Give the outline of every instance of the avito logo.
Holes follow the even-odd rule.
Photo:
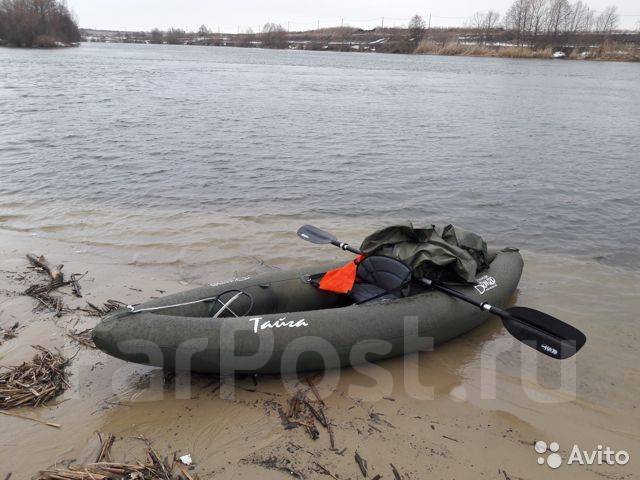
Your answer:
[[[628,452],[624,450],[616,451],[607,446],[598,445],[596,450],[590,452],[586,450],[581,450],[578,445],[574,445],[566,462],[567,465],[577,464],[582,465],[626,465],[629,461],[630,457]],[[557,442],[552,442],[548,444],[543,441],[537,441],[534,446],[535,451],[540,455],[537,460],[539,465],[547,464],[551,468],[555,469],[560,467],[564,463],[559,453],[560,447]],[[551,452],[546,458],[542,455]]]

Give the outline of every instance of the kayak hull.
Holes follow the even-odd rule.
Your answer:
[[[377,361],[422,350],[430,350],[436,345],[461,335],[484,323],[491,315],[441,292],[432,290],[395,300],[378,301],[359,305],[349,304],[345,296],[320,291],[308,282],[308,276],[323,273],[331,265],[262,275],[257,277],[204,287],[164,297],[135,307],[141,309],[194,302],[226,293],[228,299],[237,291],[247,292],[250,304],[230,307],[252,310],[246,316],[211,318],[211,303],[202,302],[181,306],[135,313],[122,310],[105,317],[92,332],[97,347],[110,355],[131,362],[171,369],[220,374],[247,373],[287,373],[335,368]],[[496,252],[490,267],[479,275],[477,286],[463,286],[456,289],[472,297],[503,308],[514,294],[521,276],[524,260],[514,248]]]

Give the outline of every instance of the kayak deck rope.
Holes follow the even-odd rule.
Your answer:
[[[213,297],[209,297],[192,301],[154,307],[137,308],[133,305],[125,305],[131,314],[137,313],[158,311],[173,308],[192,305],[209,302],[220,303],[221,306],[211,318],[219,318],[222,313],[227,310],[236,318],[247,314],[252,310],[254,303],[254,299],[252,295],[245,291],[233,289],[234,290],[228,290],[220,294]],[[243,295],[249,297],[249,306],[246,312],[241,315],[236,314],[230,307],[230,305]],[[222,296],[231,293],[236,293],[229,299],[226,302],[220,299]]]

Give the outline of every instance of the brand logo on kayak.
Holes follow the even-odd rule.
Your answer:
[[[273,322],[267,321],[262,322],[263,317],[251,318],[250,321],[254,323],[254,333],[257,333],[259,329],[262,330],[266,329],[281,328],[287,327],[290,328],[296,328],[310,326],[306,322],[304,318],[296,321],[292,320],[287,321],[286,317],[283,317]]]
[[[545,344],[541,344],[541,348],[546,351],[553,354],[553,355],[557,356],[559,352],[558,351],[556,348],[550,346]]]
[[[497,282],[495,278],[487,275],[485,275],[477,279],[476,278],[477,285],[475,285],[475,289],[482,295],[486,292],[493,289],[493,288],[497,287]]]
[[[605,447],[598,445],[596,450],[589,452],[585,450],[581,450],[578,445],[574,445],[566,463],[568,465],[576,464],[583,465],[626,465],[629,461],[629,454],[626,450],[614,451],[609,446]],[[555,469],[559,468],[563,463],[562,458],[558,452],[560,448],[558,442],[552,442],[549,444],[543,441],[537,441],[534,446],[535,451],[540,455],[537,460],[538,465],[547,464],[550,468]],[[546,458],[542,456],[548,452],[552,452]]]

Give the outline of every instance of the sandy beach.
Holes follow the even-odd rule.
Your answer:
[[[575,359],[561,364],[511,342],[496,318],[467,335],[430,351],[361,368],[333,371],[312,379],[325,403],[325,411],[334,431],[335,446],[332,450],[328,433],[321,429],[319,438],[313,441],[304,428],[284,429],[277,408],[286,408],[292,393],[309,387],[304,378],[257,377],[231,380],[202,376],[168,378],[156,369],[128,364],[76,343],[66,333],[92,327],[99,319],[80,312],[66,313],[57,319],[51,311],[35,310],[36,300],[19,294],[41,273],[27,270],[26,253],[44,254],[70,274],[89,272],[81,281],[83,298],[62,295],[67,308],[84,307],[87,301],[100,305],[110,298],[130,303],[198,286],[187,281],[179,268],[122,264],[109,257],[84,252],[76,245],[4,230],[0,239],[0,327],[7,328],[19,321],[18,336],[0,345],[0,365],[16,365],[33,357],[32,345],[42,345],[73,358],[69,370],[72,387],[46,407],[17,409],[17,413],[60,424],[60,430],[18,418],[0,417],[0,476],[11,474],[11,479],[29,479],[43,469],[59,464],[91,462],[99,447],[96,432],[113,433],[118,437],[113,456],[130,460],[142,457],[144,444],[135,437],[146,437],[159,452],[191,454],[199,478],[289,478],[287,470],[308,478],[364,478],[354,458],[356,453],[367,462],[368,477],[394,478],[393,466],[403,479],[460,478],[549,479],[549,467],[537,465],[536,440],[557,441],[565,458],[574,442],[589,451],[600,445],[629,451],[631,461],[625,466],[566,466],[553,472],[554,478],[632,478],[640,472],[636,458],[640,448],[640,421],[637,413],[640,383],[637,362],[638,339],[634,325],[640,305],[637,276],[596,262],[525,254],[525,271],[515,303],[542,308],[571,322],[586,332],[589,342]]]

